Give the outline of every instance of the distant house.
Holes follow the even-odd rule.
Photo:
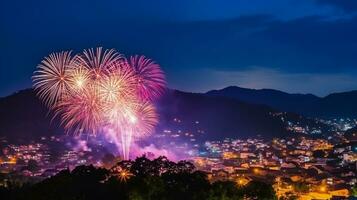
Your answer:
[[[213,170],[212,173],[212,181],[216,181],[220,180],[224,181],[229,179],[229,173],[226,171],[222,169],[218,169],[220,170]]]
[[[296,168],[297,166],[295,164],[291,163],[282,163],[281,166],[281,168],[289,168],[287,169],[292,168]]]

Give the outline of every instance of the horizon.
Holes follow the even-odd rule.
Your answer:
[[[235,85],[230,85],[225,87],[216,89],[212,89],[205,91],[200,92],[194,91],[181,90],[179,89],[167,87],[168,90],[174,90],[187,93],[204,94],[210,92],[210,91],[221,90],[231,87],[237,87],[242,89],[255,90],[272,90],[285,93],[287,94],[296,95],[294,94],[303,95],[312,95],[320,98],[324,98],[332,94],[336,94],[353,92],[357,91],[357,89],[355,89],[344,91],[338,91],[329,93],[323,96],[311,93],[299,93],[289,92],[277,89],[271,88],[251,88],[243,87]],[[25,90],[29,90],[29,89],[33,90],[35,88],[31,87],[28,87],[30,88],[23,88],[3,96],[0,96],[0,98],[5,98],[9,96],[15,95],[15,94]]]

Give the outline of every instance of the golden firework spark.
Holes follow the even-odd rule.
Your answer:
[[[76,134],[84,132],[89,133],[95,134],[100,127],[103,123],[102,110],[103,107],[98,94],[98,90],[95,86],[91,86],[83,90],[79,93],[75,93],[67,96],[61,101],[58,104],[55,109],[57,115],[61,115],[62,123],[67,130],[72,130]]]
[[[119,172],[118,176],[120,180],[120,181],[125,182],[133,176],[133,174],[129,171],[125,169],[123,169]]]
[[[75,62],[77,66],[81,66],[81,67],[89,69],[94,79],[96,79],[100,78],[103,74],[107,73],[109,69],[114,63],[118,62],[124,58],[117,52],[113,49],[111,49],[103,51],[103,47],[99,47],[94,50],[95,49],[88,49],[83,51],[83,54],[77,57]]]
[[[34,73],[33,77],[34,83],[34,87],[37,92],[38,96],[42,99],[47,106],[51,108],[59,101],[62,96],[66,94],[70,86],[69,80],[68,67],[73,65],[73,60],[71,56],[71,52],[65,51],[57,53],[52,53],[47,57],[38,65],[37,69]]]

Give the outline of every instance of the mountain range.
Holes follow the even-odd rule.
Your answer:
[[[354,118],[357,117],[357,91],[353,91],[338,93],[333,93],[324,97],[320,97],[310,94],[290,94],[278,90],[268,89],[250,89],[232,86],[219,90],[212,90],[204,94],[211,96],[215,96],[228,97],[255,104],[261,104],[266,105],[278,110],[300,114],[308,117],[331,118],[346,117],[350,117]]]
[[[287,130],[286,121],[297,122],[302,126],[317,127],[327,129],[326,125],[320,123],[315,120],[290,112],[282,112],[266,105],[256,104],[220,95],[191,93],[174,90],[168,90],[156,104],[160,118],[160,123],[157,128],[157,132],[167,128],[177,131],[188,132],[193,132],[199,129],[204,130],[204,134],[200,137],[203,141],[207,139],[222,139],[226,137],[238,138],[260,136],[267,138],[285,136],[291,134],[297,134]],[[15,141],[26,141],[43,136],[63,134],[63,130],[59,124],[59,120],[55,119],[51,121],[52,115],[47,109],[39,100],[32,89],[26,89],[6,97],[0,98],[0,137],[5,137],[10,140]],[[181,119],[179,124],[173,119]]]

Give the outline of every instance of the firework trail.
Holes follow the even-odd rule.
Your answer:
[[[84,133],[95,134],[103,132],[107,132],[116,142],[121,148],[124,159],[129,159],[131,145],[134,141],[151,134],[158,121],[156,110],[151,101],[158,98],[164,90],[165,86],[165,80],[164,73],[154,61],[143,56],[132,56],[128,61],[123,56],[113,49],[104,50],[100,47],[95,49],[84,50],[82,54],[78,54],[71,58],[71,52],[63,52],[51,54],[43,60],[34,73],[33,79],[34,83],[34,87],[39,97],[54,113],[54,117],[59,117],[66,131],[78,134]]]

